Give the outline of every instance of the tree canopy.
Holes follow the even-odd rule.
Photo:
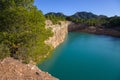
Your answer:
[[[53,24],[58,24],[60,20],[61,21],[65,21],[66,19],[65,15],[61,13],[49,13],[45,15],[45,18],[52,21]]]
[[[39,62],[43,57],[45,55],[49,52],[51,51],[51,47],[45,44],[44,41],[50,37],[51,35],[52,37],[52,33],[50,29],[46,29],[45,26],[45,18],[42,13],[42,12],[37,9],[33,4],[34,0],[1,0],[0,3],[0,38],[0,43],[1,45],[6,47],[7,48],[2,48],[0,47],[2,49],[2,53],[1,51],[0,54],[4,53],[4,52],[6,49],[9,53],[10,54],[6,56],[10,56],[21,60],[24,62],[34,61],[35,62]]]

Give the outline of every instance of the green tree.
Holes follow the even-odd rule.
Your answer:
[[[0,40],[0,44],[4,44],[9,50],[10,54],[10,56],[24,61],[24,62],[28,62],[32,60],[32,61],[37,62],[41,61],[41,60],[45,54],[46,55],[50,50],[51,52],[51,47],[45,44],[44,41],[50,37],[51,35],[52,37],[52,33],[50,29],[46,29],[45,26],[45,18],[40,10],[39,12],[35,6],[33,6],[33,0],[2,0],[1,4],[4,5],[2,10],[0,10],[0,35],[1,39]],[[9,4],[9,5],[6,4],[10,3]],[[9,7],[9,8],[6,7],[10,6]]]
[[[109,18],[108,27],[114,28],[115,27],[119,27],[120,25],[120,17],[116,16]]]
[[[33,7],[34,0],[0,0],[0,4],[1,8],[0,6],[1,10],[14,8],[17,7],[23,7],[29,10],[29,9]]]
[[[58,16],[54,14],[48,14],[44,16],[47,18],[45,19],[51,20],[53,24],[58,24],[60,20],[61,21],[65,21],[65,17],[61,16]]]

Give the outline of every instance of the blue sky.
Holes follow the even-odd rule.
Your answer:
[[[43,11],[44,15],[45,14],[49,12],[61,12],[67,15],[71,15],[75,13],[75,12],[79,12],[84,11],[91,12],[99,15],[102,14],[109,16],[119,15],[120,17],[120,0],[35,0],[35,3],[34,4],[36,5],[38,9]]]

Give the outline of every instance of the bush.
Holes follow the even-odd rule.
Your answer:
[[[59,24],[60,21],[65,21],[65,17],[61,16],[57,16],[53,14],[47,14],[49,15],[45,15],[46,19],[51,20],[53,24]]]
[[[4,59],[5,57],[9,57],[10,55],[9,48],[3,44],[1,44],[0,47],[0,59]]]

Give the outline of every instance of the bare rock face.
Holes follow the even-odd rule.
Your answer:
[[[68,32],[76,31],[82,29],[86,28],[87,26],[84,24],[77,24],[73,22],[71,22],[71,23],[68,27]]]
[[[68,32],[68,27],[70,24],[70,22],[68,21],[62,21],[58,24],[53,25],[51,21],[50,20],[46,20],[46,28],[51,28],[54,34],[52,38],[51,36],[48,40],[45,41],[46,44],[51,45],[55,48],[56,47],[61,43],[64,41],[65,37]]]
[[[19,61],[12,58],[5,58],[4,60],[0,61],[0,80],[59,80],[53,77],[49,74],[46,72],[41,71],[37,66],[30,64],[24,64]]]

